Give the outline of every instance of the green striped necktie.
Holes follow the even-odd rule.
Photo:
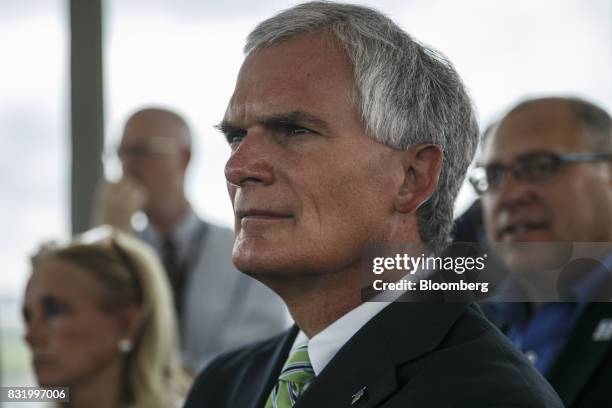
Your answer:
[[[282,369],[277,383],[273,389],[266,403],[265,408],[288,408],[293,407],[299,397],[309,386],[315,376],[308,354],[307,344],[303,344],[294,349]]]

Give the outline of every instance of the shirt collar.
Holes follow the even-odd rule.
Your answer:
[[[296,338],[292,347],[292,351],[300,345],[308,342],[308,353],[315,375],[319,375],[335,355],[348,341],[352,337],[369,321],[391,303],[389,302],[365,302],[344,315],[322,331],[310,339],[300,330]]]
[[[179,259],[183,259],[184,258],[189,247],[189,243],[198,228],[200,221],[199,219],[191,207],[188,210],[182,218],[172,229],[168,234],[172,239],[177,247]],[[152,243],[155,248],[160,249],[162,245],[162,241],[164,237],[154,226],[149,223],[143,232],[143,236],[147,241]]]

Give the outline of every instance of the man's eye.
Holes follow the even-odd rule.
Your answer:
[[[238,138],[236,138],[232,139],[232,140],[229,144],[231,149],[234,150],[235,150],[239,147],[241,142],[242,142],[242,137]]]
[[[232,150],[233,150],[237,149],[240,144],[243,140],[245,136],[245,134],[240,132],[235,132],[237,133],[230,133],[226,134],[227,139],[230,146]]]
[[[545,173],[554,172],[556,169],[556,164],[553,160],[541,159],[539,160],[534,160],[526,164],[525,167],[529,172],[534,173]]]
[[[311,133],[311,130],[310,130],[306,128],[296,127],[292,129],[291,130],[291,134],[296,135],[306,134]]]
[[[148,156],[151,154],[151,150],[149,146],[132,146],[128,147],[123,147],[118,150],[118,156],[121,158],[140,158]]]
[[[295,124],[289,123],[280,123],[273,127],[273,131],[277,132],[285,136],[297,136],[310,134],[315,132],[310,129]]]
[[[500,180],[503,176],[505,170],[504,166],[495,164],[487,166],[486,170],[486,174],[487,182],[490,184],[495,184],[500,181]]]

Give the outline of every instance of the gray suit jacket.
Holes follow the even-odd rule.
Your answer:
[[[237,270],[233,265],[231,259],[234,237],[232,230],[192,218],[185,222],[191,222],[194,238],[186,241],[184,245],[197,247],[182,251],[189,253],[183,258],[191,258],[188,263],[182,306],[181,336],[182,350],[185,362],[197,371],[207,364],[213,358],[221,353],[268,337],[281,332],[289,326],[289,316],[283,301],[268,288]],[[159,251],[160,244],[154,232],[148,228],[143,233],[143,238],[150,243]],[[204,225],[205,233],[202,240],[197,239],[197,230]],[[191,213],[190,217],[198,217]]]

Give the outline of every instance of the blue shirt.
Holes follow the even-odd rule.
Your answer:
[[[506,334],[511,341],[530,359],[541,373],[546,374],[550,371],[551,367],[557,356],[565,344],[569,336],[585,309],[586,303],[562,302],[558,303],[543,303],[538,310],[532,314],[529,305],[525,303],[506,303],[504,308],[509,325]]]
[[[600,285],[610,279],[610,270],[612,270],[612,254],[603,259],[603,267],[595,270],[572,287],[565,295],[577,300],[574,302],[564,302],[544,303],[533,313],[530,304],[522,302],[513,303],[509,302],[493,304],[490,305],[506,328],[506,335],[534,364],[539,371],[545,375],[549,373],[556,359],[585,310],[591,295]]]

